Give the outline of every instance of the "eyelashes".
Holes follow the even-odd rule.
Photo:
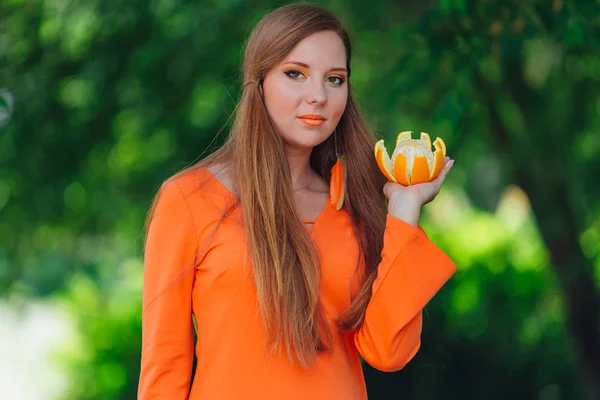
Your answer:
[[[293,79],[299,79],[301,75],[303,78],[304,76],[305,75],[301,72],[297,70],[289,70],[284,72],[287,76]]]
[[[293,70],[284,71],[284,74],[288,76],[290,78],[294,80],[303,79],[301,78],[306,78],[306,77],[301,71],[292,69]],[[345,81],[345,79],[341,77],[333,75],[326,78],[326,81],[330,83],[335,86],[341,86]]]
[[[331,76],[327,78],[328,82],[330,79],[338,80],[334,82],[332,82],[332,83],[338,86],[342,85],[345,81],[346,80],[338,76]]]

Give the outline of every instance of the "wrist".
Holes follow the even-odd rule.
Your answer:
[[[414,226],[418,226],[420,215],[421,205],[419,202],[408,197],[399,197],[390,199],[388,206],[388,214],[410,224]]]

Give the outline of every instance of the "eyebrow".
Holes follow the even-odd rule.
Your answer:
[[[285,62],[285,64],[295,64],[301,66],[305,68],[309,68],[311,67],[307,64],[302,62],[296,61],[288,61],[290,62]],[[347,68],[335,67],[330,69],[326,72],[339,71],[346,72],[347,74]]]

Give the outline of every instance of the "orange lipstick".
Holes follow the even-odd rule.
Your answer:
[[[323,124],[326,120],[323,116],[314,114],[306,114],[298,117],[302,122],[308,125],[313,126],[319,126]]]

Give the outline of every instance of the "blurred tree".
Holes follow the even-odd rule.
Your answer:
[[[448,183],[448,194],[426,208],[431,234],[457,260],[461,271],[427,310],[422,350],[412,363],[400,373],[383,374],[366,367],[370,398],[391,398],[390,393],[404,392],[407,398],[540,399],[599,397],[600,355],[599,345],[600,207],[596,178],[600,168],[600,53],[600,12],[597,1],[441,0],[437,2],[367,2],[332,0],[319,2],[339,14],[348,27],[355,44],[352,83],[370,123],[385,137],[412,127],[445,138],[451,155],[459,161]],[[74,380],[72,398],[130,398],[135,391],[139,346],[134,333],[139,327],[139,303],[122,307],[110,299],[139,302],[123,284],[140,278],[131,271],[131,257],[140,257],[143,220],[159,182],[222,142],[215,134],[225,127],[239,93],[239,65],[244,37],[264,12],[286,2],[220,0],[196,2],[182,0],[120,1],[0,0],[0,67],[1,110],[12,110],[11,119],[0,127],[0,291],[29,290],[33,295],[46,296],[62,293],[81,325],[82,343],[88,350],[69,362],[82,379]],[[535,219],[506,227],[501,222],[529,200]],[[564,323],[573,339],[574,351],[565,341]],[[511,188],[511,183],[525,190],[526,198]],[[550,263],[556,275],[543,268]],[[571,370],[577,365],[582,377]]]
[[[580,242],[581,235],[591,227],[597,233],[600,186],[594,183],[600,170],[600,160],[588,146],[600,150],[599,126],[600,62],[600,6],[598,2],[520,1],[442,1],[438,8],[425,11],[419,19],[419,25],[403,46],[405,50],[396,59],[396,68],[406,70],[413,80],[390,86],[384,93],[408,93],[411,88],[427,88],[427,98],[416,106],[401,98],[399,106],[408,114],[420,114],[424,121],[435,109],[439,110],[432,120],[454,121],[449,130],[455,132],[450,147],[464,140],[475,143],[473,135],[485,135],[491,147],[483,157],[490,157],[500,164],[504,181],[517,183],[527,194],[554,268],[565,296],[569,327],[580,362],[580,370],[586,378],[589,398],[600,398],[600,301],[591,258],[585,255]],[[476,166],[469,171],[474,175],[469,179],[478,184],[490,175]],[[479,166],[484,169],[488,164],[482,161]]]

